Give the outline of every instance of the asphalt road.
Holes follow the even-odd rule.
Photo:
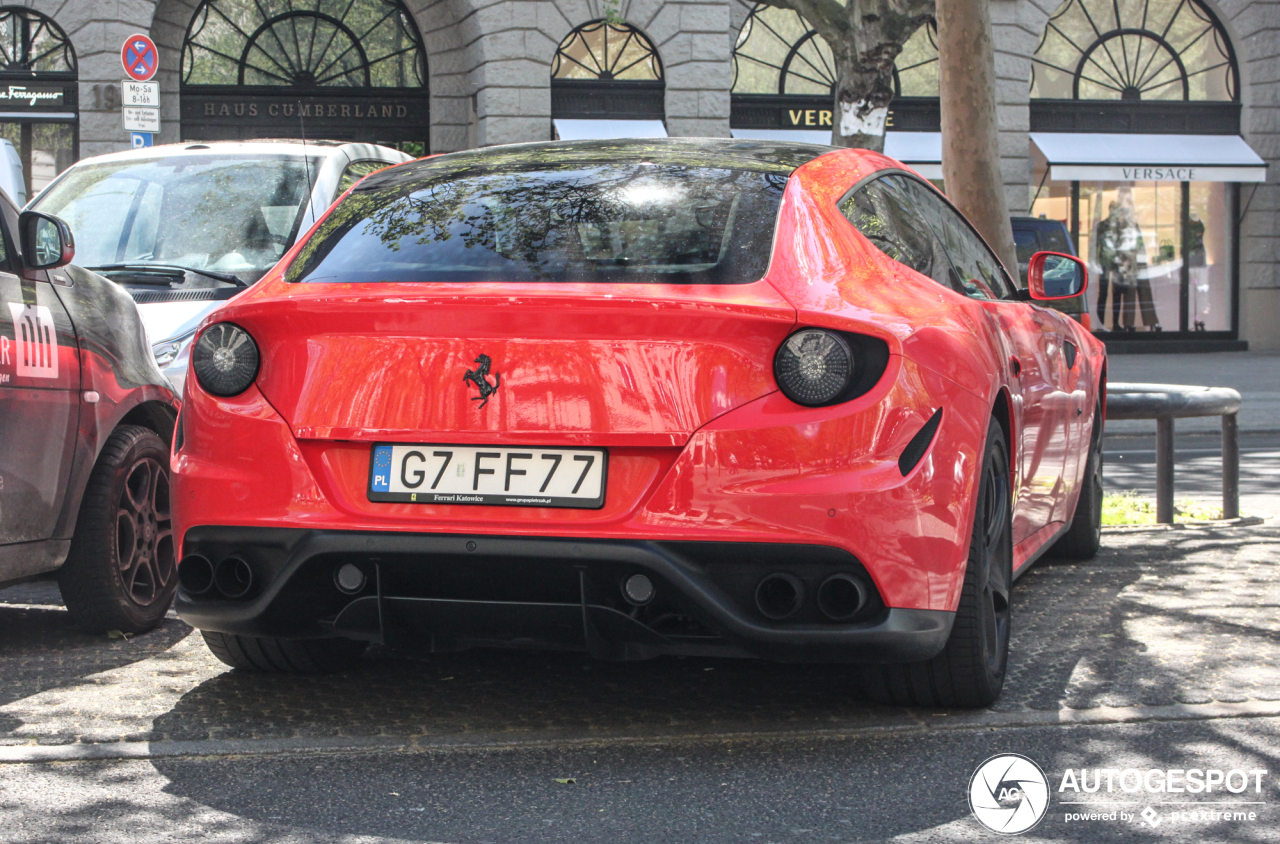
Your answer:
[[[1086,564],[1046,561],[1021,579],[1015,592],[1014,643],[1005,694],[989,711],[913,710],[869,705],[849,670],[710,659],[662,659],[639,663],[597,663],[576,654],[476,651],[434,657],[373,650],[357,672],[326,678],[277,678],[231,673],[176,619],[135,640],[75,634],[49,585],[35,582],[0,593],[0,842],[226,841],[231,842],[729,842],[998,840],[968,812],[967,787],[977,765],[994,754],[1022,753],[1043,767],[1051,788],[1047,814],[1026,840],[1248,842],[1280,840],[1280,758],[1280,526],[1258,526],[1109,532],[1101,556]],[[1267,770],[1260,793],[1098,793],[1084,798],[1057,792],[1065,770],[1087,768]],[[1244,821],[1174,820],[1176,810],[1246,812]],[[1065,821],[1066,814],[1125,810],[1131,820]]]
[[[1016,752],[1034,759],[1048,772],[1054,792],[1065,768],[1194,767],[1278,771],[1277,718],[1093,726],[890,732],[878,735],[618,743],[404,753],[311,754],[244,758],[182,758],[147,761],[9,766],[0,785],[0,828],[5,841],[115,842],[195,840],[215,842],[541,842],[634,844],[725,842],[973,841],[1004,838],[980,828],[967,811],[966,786],[975,768],[994,753]],[[1127,794],[1099,797],[1088,807],[1064,804],[1057,793],[1044,820],[1023,839],[1036,841],[1245,842],[1280,840],[1274,786],[1259,794],[1225,794],[1230,810],[1257,812],[1256,821],[1174,823],[1168,815],[1179,807]],[[1068,812],[1120,810],[1133,814],[1134,820],[1065,821]],[[1139,815],[1148,805],[1158,812],[1154,827]]]
[[[1240,437],[1241,457],[1240,474],[1242,515],[1280,516],[1280,433],[1242,433]],[[1184,433],[1175,438],[1175,501],[1189,498],[1207,502],[1221,502],[1221,434]],[[1104,442],[1104,483],[1109,492],[1134,491],[1152,500],[1155,496],[1155,468],[1156,456],[1154,435],[1109,435]]]

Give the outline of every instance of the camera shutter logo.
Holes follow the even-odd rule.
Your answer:
[[[1046,814],[1049,804],[1049,788],[1046,775],[1036,763],[1026,757],[1015,754],[1001,754],[986,760],[974,773],[970,781],[968,793],[970,808],[975,818],[984,826],[997,833],[1013,835],[1025,832],[1033,828]]]
[[[8,303],[14,327],[14,356],[15,372],[17,376],[54,379],[58,377],[58,353],[54,323],[50,309],[45,306],[27,306],[17,303]]]

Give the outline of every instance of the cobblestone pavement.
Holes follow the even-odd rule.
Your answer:
[[[861,700],[851,672],[826,666],[792,666],[733,660],[663,658],[641,663],[602,663],[574,654],[478,650],[436,657],[373,651],[356,673],[320,678],[272,677],[232,673],[210,655],[197,634],[173,617],[155,632],[127,640],[81,635],[72,630],[52,584],[33,582],[0,593],[0,745],[19,745],[154,741],[295,739],[341,737],[426,737],[439,741],[487,734],[509,740],[786,732],[916,724],[928,714],[874,706]],[[995,715],[1117,707],[1280,701],[1280,525],[1270,522],[1256,526],[1108,532],[1099,558],[1085,564],[1043,560],[1016,586],[1012,669]]]

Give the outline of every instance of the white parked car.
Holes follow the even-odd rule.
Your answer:
[[[180,396],[185,381],[191,336],[205,315],[261,278],[346,189],[368,173],[412,159],[410,155],[378,145],[323,141],[259,140],[242,142],[183,143],[110,154],[82,160],[64,172],[38,196],[29,208],[64,219],[76,234],[76,262],[117,282],[130,292],[138,306],[158,363]]]

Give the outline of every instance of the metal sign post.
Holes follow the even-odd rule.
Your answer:
[[[124,71],[128,78],[121,81],[122,118],[123,128],[131,133],[131,148],[148,147],[152,145],[154,133],[160,132],[159,101],[159,87],[157,82],[150,81],[158,69],[158,50],[151,38],[143,34],[134,34],[127,38],[121,48],[121,60]]]

